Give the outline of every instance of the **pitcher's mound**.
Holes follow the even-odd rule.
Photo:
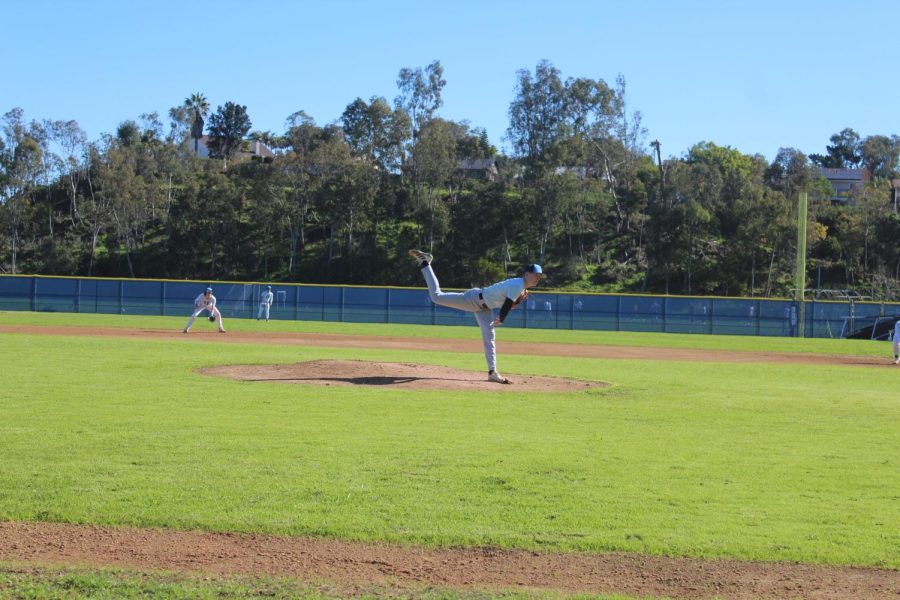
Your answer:
[[[609,386],[603,382],[593,382],[538,376],[509,375],[511,386],[487,381],[487,372],[473,372],[432,365],[339,360],[320,360],[284,365],[230,365],[199,369],[200,373],[245,381],[287,383],[330,386],[390,386],[394,388],[413,389],[468,390],[508,392],[571,392]]]

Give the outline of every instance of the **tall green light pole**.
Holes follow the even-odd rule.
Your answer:
[[[800,192],[798,202],[797,229],[797,251],[795,265],[795,299],[797,303],[798,337],[805,337],[805,307],[806,257],[807,225],[808,199],[806,192]]]

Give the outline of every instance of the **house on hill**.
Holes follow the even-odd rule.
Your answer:
[[[274,158],[275,154],[267,145],[257,140],[246,140],[242,143],[242,147],[237,155],[232,158],[235,160],[244,160],[251,159],[262,160],[268,162]],[[189,152],[200,158],[206,159],[210,158],[208,146],[209,137],[205,135],[196,140],[196,154],[195,151],[195,142],[194,138],[187,138],[183,144]]]
[[[496,159],[492,158],[479,158],[477,159],[467,159],[459,161],[457,168],[457,173],[468,179],[476,179],[494,182],[499,174]]]
[[[865,168],[861,169],[843,168],[820,168],[818,172],[831,183],[835,193],[832,197],[832,202],[845,203],[851,200],[853,196],[857,195],[863,191],[867,183],[871,182],[871,171]]]

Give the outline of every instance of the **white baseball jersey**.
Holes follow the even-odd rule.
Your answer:
[[[503,306],[507,298],[513,301],[525,290],[525,283],[523,277],[504,280],[482,289],[482,294],[484,302],[489,308],[498,309]]]
[[[274,294],[271,290],[267,290],[261,294],[260,301],[261,304],[271,306],[274,300]]]
[[[199,294],[194,302],[196,309],[204,309],[212,311],[216,305],[216,300],[215,296],[211,293],[208,297],[203,293]]]

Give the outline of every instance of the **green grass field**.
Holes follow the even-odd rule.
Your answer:
[[[502,355],[503,371],[607,381],[612,387],[570,394],[496,394],[323,387],[227,381],[195,374],[195,368],[220,364],[283,363],[329,358],[432,363],[482,372],[480,354],[372,350],[207,342],[0,334],[0,457],[0,520],[31,520],[321,536],[439,546],[491,546],[554,550],[623,551],[665,555],[900,567],[900,408],[896,394],[900,369],[782,364],[696,363],[665,361],[602,360]],[[889,358],[889,343],[512,329],[499,332],[500,340],[813,352]],[[477,328],[240,321],[227,321],[230,331],[266,330],[478,338]],[[181,329],[185,318],[17,313],[0,313],[0,325],[34,324]]]

